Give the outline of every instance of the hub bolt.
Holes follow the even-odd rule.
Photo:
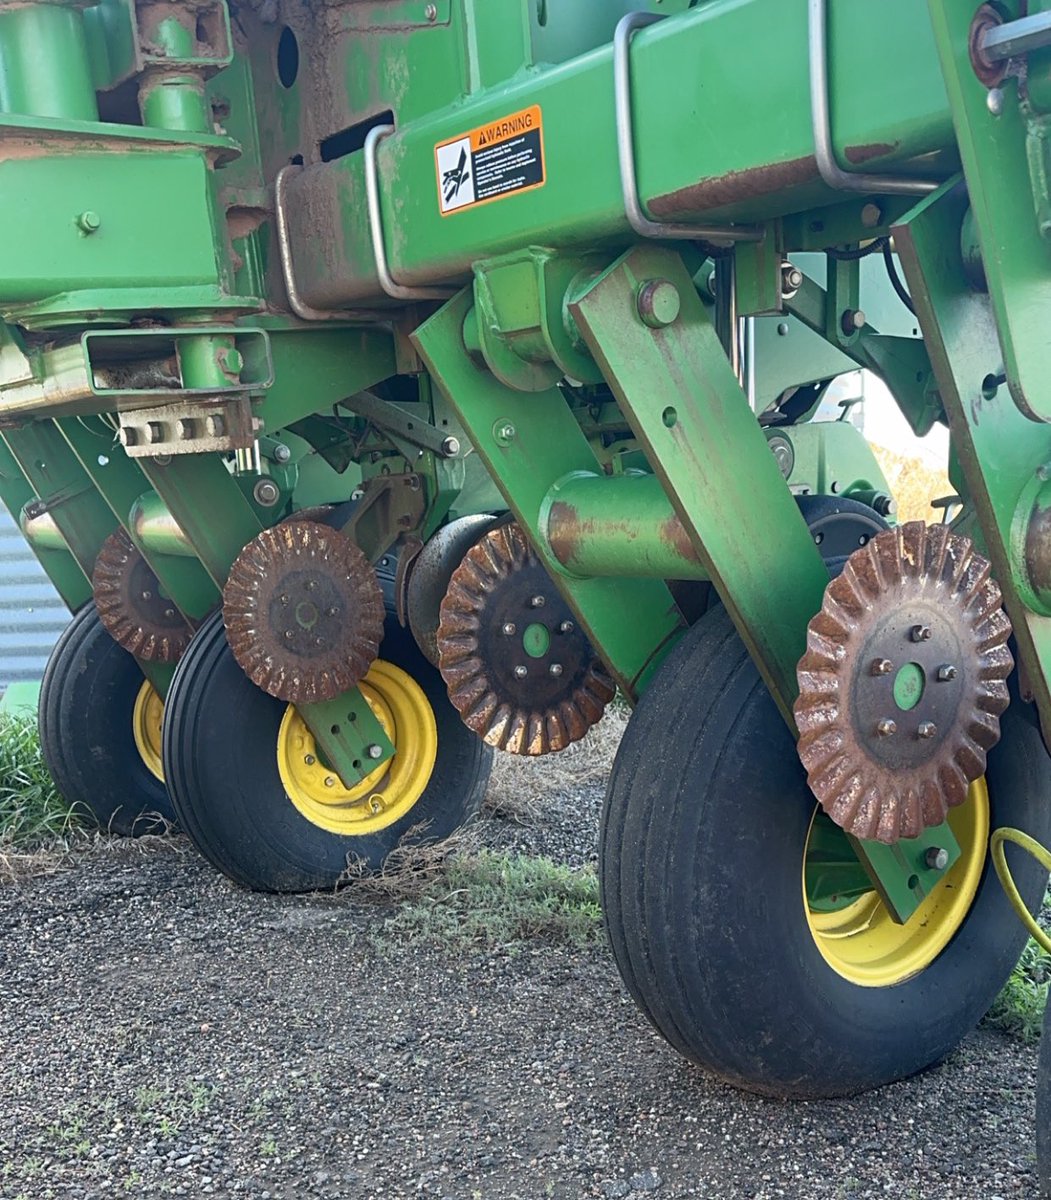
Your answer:
[[[897,727],[895,720],[884,718],[878,722],[876,730],[879,737],[889,737],[896,733]]]
[[[913,642],[919,642],[931,640],[932,632],[929,627],[922,625],[914,625],[910,632],[910,637]]]
[[[539,608],[544,606],[546,602],[545,595],[539,594],[533,596],[530,601],[531,608]]]
[[[521,679],[525,678],[528,674],[527,666],[521,665],[514,667],[514,674],[516,678]]]
[[[860,331],[866,325],[867,321],[865,313],[861,310],[848,309],[843,312],[841,323],[842,332],[847,336],[851,336]]]
[[[920,723],[917,730],[918,736],[922,739],[929,739],[934,737],[937,732],[937,728],[935,724],[928,721]]]
[[[929,869],[941,871],[945,869],[948,865],[949,859],[949,852],[944,848],[935,846],[931,846],[925,851],[924,860],[926,865]]]
[[[502,626],[502,631],[505,636],[512,636],[516,633],[516,628],[515,624],[511,622],[507,622]]]
[[[871,674],[875,676],[881,676],[889,674],[893,668],[893,664],[889,659],[883,658],[878,658],[872,661],[871,670]]]
[[[557,663],[552,663],[549,668],[549,674],[555,677],[561,676],[563,672],[563,668],[561,664]]]
[[[253,487],[253,497],[260,506],[271,507],[280,499],[281,492],[277,485],[270,479],[259,479]]]
[[[939,666],[937,673],[937,679],[942,682],[954,680],[957,676],[958,672],[956,667],[950,664]]]
[[[569,634],[573,632],[575,628],[574,622],[568,620],[562,622],[559,627],[559,631],[563,634]]]
[[[376,760],[382,757],[383,753],[382,748],[377,744],[370,744],[367,748],[367,754],[370,759]]]

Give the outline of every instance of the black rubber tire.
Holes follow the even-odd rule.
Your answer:
[[[42,754],[57,787],[66,801],[91,815],[101,828],[126,837],[164,831],[174,820],[174,812],[166,788],[146,766],[138,750],[133,733],[134,705],[144,679],[136,660],[119,646],[105,629],[92,603],[79,610],[54,647],[45,670],[40,692],[38,723]]]
[[[614,954],[629,992],[659,1032],[684,1055],[745,1090],[781,1097],[819,1098],[853,1094],[918,1072],[945,1056],[985,1013],[1019,957],[1025,937],[988,860],[971,911],[945,950],[922,973],[892,988],[859,987],[839,975],[822,958],[807,925],[801,886],[803,851],[815,804],[791,736],[723,609],[708,613],[689,631],[658,672],[629,723],[611,775],[600,834],[600,868],[605,922]],[[1045,843],[1051,824],[1051,768],[1030,708],[1017,699],[1003,716],[1001,741],[989,756],[987,773],[992,825],[1016,825]],[[1028,858],[1013,868],[1023,896],[1032,907],[1041,901],[1048,876]]]
[[[379,657],[402,668],[421,685],[434,711],[438,735],[438,755],[431,781],[409,814],[385,829],[368,836],[345,836],[318,827],[300,813],[287,796],[278,771],[276,750],[278,730],[287,705],[252,685],[237,664],[227,643],[220,612],[203,624],[180,663],[167,698],[163,736],[164,767],[176,814],[200,852],[218,869],[239,884],[258,891],[289,893],[333,888],[345,874],[350,854],[376,870],[412,827],[426,823],[420,838],[439,842],[466,824],[479,811],[490,773],[493,753],[460,721],[437,670],[425,660],[406,631],[389,617]]]

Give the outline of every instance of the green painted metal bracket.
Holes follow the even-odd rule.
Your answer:
[[[472,442],[549,572],[624,692],[634,700],[644,689],[652,674],[686,626],[666,584],[658,580],[579,579],[566,574],[536,531],[544,524],[544,507],[553,484],[577,471],[600,471],[597,461],[563,395],[556,388],[523,394],[501,384],[463,345],[464,324],[473,318],[473,289],[466,289],[415,331],[413,341],[436,382],[468,432]]]
[[[930,17],[977,230],[986,280],[1002,351],[1002,364],[1013,399],[1022,411],[1037,420],[1051,421],[1051,391],[1047,387],[1047,331],[1051,321],[1051,243],[1042,235],[1035,216],[1027,152],[1027,128],[1014,77],[1004,81],[1002,110],[995,116],[987,103],[988,91],[976,76],[970,60],[970,32],[976,6],[969,0],[928,0]]]
[[[961,855],[961,848],[947,821],[938,826],[927,829],[919,838],[904,839],[893,845],[847,838],[875,888],[880,895],[894,920],[903,925]],[[945,851],[944,865],[933,865],[926,860],[928,851]]]
[[[581,296],[570,303],[571,312],[666,491],[695,548],[789,725],[793,727],[792,705],[797,693],[796,665],[805,648],[807,623],[821,607],[828,573],[764,435],[727,360],[713,326],[678,253],[643,245],[622,256]],[[656,328],[639,314],[643,298],[658,280],[678,295],[677,315]]]
[[[1033,521],[1050,505],[1046,482],[1051,476],[1051,426],[1032,422],[1006,397],[1002,382],[1002,357],[994,299],[970,287],[960,251],[960,230],[967,203],[965,192],[950,183],[916,206],[893,231],[936,376],[951,432],[952,446],[980,524],[985,553],[989,555],[1013,626],[1024,684],[1036,701],[1044,730],[1051,730],[1051,599],[1029,571],[1040,571],[1039,556],[1027,562],[1027,543]]]
[[[31,548],[62,599],[71,611],[75,611],[91,599],[92,591],[89,579],[65,546],[61,548],[44,547],[30,543]],[[25,505],[38,498],[5,441],[0,436],[0,498],[16,523],[20,523],[21,513]]]
[[[66,418],[56,421],[57,426],[91,480],[119,522],[124,525],[158,578],[165,592],[181,612],[192,621],[200,621],[220,603],[220,592],[199,561],[183,556],[177,558],[152,551],[137,539],[129,518],[136,501],[149,487],[146,478],[139,467],[114,440],[112,428],[95,418]]]

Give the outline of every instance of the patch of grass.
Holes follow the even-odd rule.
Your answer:
[[[440,876],[415,898],[407,899],[383,926],[383,939],[407,942],[430,940],[448,947],[481,946],[514,949],[529,941],[567,942],[579,946],[601,939],[601,916],[596,872],[589,868],[577,871],[543,858],[500,854],[484,850],[446,859]]]
[[[1006,1033],[1030,1044],[1040,1038],[1051,975],[1051,956],[1030,938],[1017,965],[984,1019],[983,1024]]]
[[[47,844],[65,839],[78,825],[76,814],[58,793],[43,760],[34,719],[21,714],[0,712],[0,855],[10,851],[31,851]]]

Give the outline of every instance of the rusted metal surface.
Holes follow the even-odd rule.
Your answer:
[[[293,703],[314,703],[330,700],[357,685],[376,658],[383,630],[384,607],[380,585],[364,553],[344,533],[309,520],[290,520],[262,532],[247,545],[235,561],[224,589],[224,623],[234,656],[249,678],[268,694]]]
[[[470,549],[453,575],[442,606],[437,638],[440,668],[452,701],[466,724],[491,746],[521,755],[535,756],[558,751],[580,739],[600,718],[615,693],[614,684],[517,523],[509,523],[492,530]]]
[[[843,153],[846,160],[856,165],[860,165],[875,159],[891,157],[897,153],[899,146],[897,142],[881,142],[862,145],[845,147]]]
[[[987,88],[998,86],[1006,76],[1008,63],[990,58],[983,49],[983,41],[989,30],[1003,24],[1003,19],[999,12],[990,4],[983,4],[978,9],[973,19],[969,33],[969,51],[971,64],[978,79]]]
[[[136,657],[148,662],[171,663],[178,661],[193,636],[194,628],[162,592],[159,580],[122,526],[106,539],[97,558],[92,576],[94,600],[103,625],[117,643]]]
[[[770,196],[783,191],[820,181],[815,157],[809,155],[783,162],[769,164],[745,170],[730,172],[648,200],[647,207],[654,217],[662,219],[689,215]]]
[[[880,534],[850,556],[842,573],[829,584],[822,609],[808,625],[807,650],[798,667],[799,696],[793,712],[800,732],[799,753],[818,801],[836,823],[858,838],[891,844],[943,823],[948,809],[965,801],[970,783],[984,774],[987,753],[999,739],[999,717],[1008,704],[1007,679],[1014,665],[1007,643],[1011,630],[989,562],[975,551],[970,541],[942,526],[913,522]]]

